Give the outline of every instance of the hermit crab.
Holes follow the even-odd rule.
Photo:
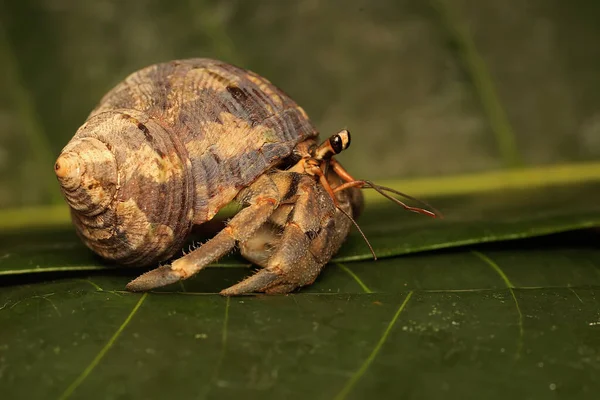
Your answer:
[[[90,249],[102,257],[123,265],[152,266],[169,261],[182,247],[193,227],[211,220],[223,207],[235,200],[243,207],[214,237],[191,252],[142,275],[127,285],[130,291],[145,291],[186,279],[239,246],[241,255],[262,269],[244,280],[222,291],[223,296],[255,292],[287,293],[313,282],[347,237],[363,207],[361,188],[372,188],[410,210],[434,216],[434,212],[408,206],[388,193],[402,194],[367,181],[355,180],[333,157],[350,146],[350,132],[343,130],[319,144],[317,132],[303,109],[277,87],[253,72],[212,59],[186,59],[153,65],[133,73],[106,94],[58,157],[54,167],[64,196],[71,209],[72,220],[79,236]]]

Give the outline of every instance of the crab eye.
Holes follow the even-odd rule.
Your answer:
[[[332,148],[336,155],[349,147],[351,141],[350,132],[347,130],[342,130],[337,134],[332,136],[329,141]]]
[[[342,139],[338,134],[334,135],[330,138],[330,144],[335,154],[339,154],[343,149],[343,143]]]

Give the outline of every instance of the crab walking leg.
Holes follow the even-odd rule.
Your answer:
[[[311,179],[301,181],[298,191],[298,197],[290,219],[286,224],[278,247],[269,259],[267,267],[241,282],[222,291],[222,295],[237,295],[254,292],[281,293],[288,293],[295,289],[313,283],[333,253],[339,249],[348,232],[350,223],[342,213],[336,210],[332,200],[323,188],[317,185],[315,181]],[[348,203],[343,204],[350,210]]]
[[[307,251],[301,254],[301,258],[296,260],[284,260],[290,253],[281,253],[282,262],[289,268],[284,268],[284,276],[280,276],[276,279],[264,291],[269,294],[283,294],[288,293],[298,288],[312,284],[319,275],[331,257],[334,252],[338,250],[343,241],[346,236],[341,237],[335,234],[339,228],[336,224],[334,218],[330,217],[325,220],[318,235],[311,241]],[[264,271],[263,269],[257,273],[257,275]]]
[[[197,273],[207,265],[219,259],[231,250],[238,241],[246,241],[264,224],[279,204],[279,193],[276,186],[269,176],[264,175],[238,195],[238,200],[249,205],[237,213],[229,222],[226,227],[211,239],[192,252],[176,260],[169,266],[161,266],[140,276],[127,285],[127,289],[131,291],[144,291],[174,283],[180,280],[186,279]]]

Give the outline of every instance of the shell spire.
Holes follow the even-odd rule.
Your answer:
[[[89,137],[73,141],[65,148],[55,163],[55,173],[59,181],[63,193],[69,205],[80,213],[88,217],[96,215],[104,211],[110,204],[116,191],[117,181],[117,169],[116,160],[105,144],[94,138]]]
[[[175,141],[159,123],[144,113],[133,109],[120,109],[93,114],[81,127],[56,160],[54,168],[64,196],[71,209],[72,220],[80,237],[89,248],[104,258],[126,265],[148,265],[165,260],[179,251],[191,228],[193,213],[193,182],[189,175],[186,154],[179,150]]]

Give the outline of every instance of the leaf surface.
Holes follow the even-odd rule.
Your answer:
[[[526,238],[573,230],[600,226],[600,179],[579,183],[566,183],[534,188],[517,188],[489,190],[475,193],[446,195],[438,197],[432,196],[430,200],[444,215],[444,219],[436,219],[407,212],[397,205],[369,193],[364,214],[357,219],[379,258],[384,258],[412,253],[484,243]],[[35,225],[21,232],[12,230],[0,235],[0,275],[73,270],[91,270],[117,267],[105,264],[85,248],[70,226],[56,225],[35,230]],[[334,261],[354,261],[371,259],[372,255],[360,235],[354,229]],[[199,238],[204,241],[208,236],[204,235]]]
[[[0,386],[8,398],[165,398],[308,398],[325,399],[364,398],[376,394],[383,398],[409,398],[470,397],[497,399],[509,396],[545,399],[555,391],[572,398],[598,392],[600,385],[594,375],[600,366],[600,316],[599,312],[600,260],[596,233],[580,232],[521,242],[504,243],[443,253],[412,255],[373,262],[331,264],[312,287],[289,296],[248,296],[226,299],[214,293],[251,273],[245,267],[209,268],[184,284],[143,295],[120,291],[131,276],[84,272],[25,282],[22,276],[7,277],[0,294]]]

